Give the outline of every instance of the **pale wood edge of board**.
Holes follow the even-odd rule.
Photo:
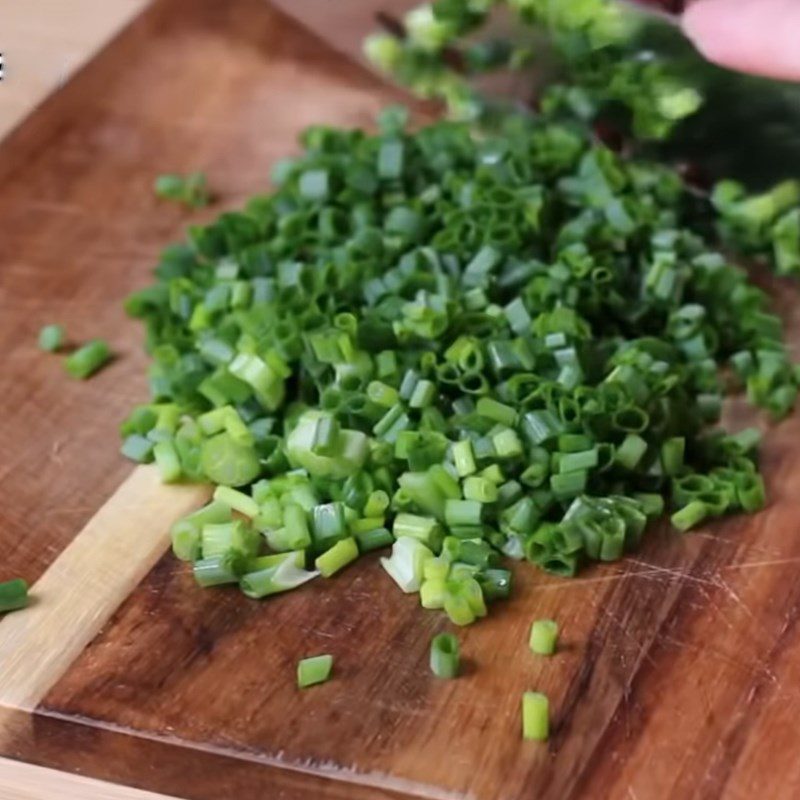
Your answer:
[[[75,3],[71,13],[57,15],[57,30],[48,21],[48,9],[43,2],[31,2],[14,5],[13,12],[0,1],[0,11],[5,10],[3,29],[6,51],[6,91],[0,98],[0,141],[14,130],[52,93],[57,91],[105,45],[146,8],[151,0],[118,0],[114,2],[93,0],[85,0]],[[87,14],[92,16],[91,24],[85,24]]]
[[[51,769],[4,758],[0,758],[0,800],[7,798],[15,800],[87,800],[92,797],[96,800],[178,800],[170,796],[150,792]]]
[[[156,466],[138,466],[88,522],[30,590],[32,603],[28,608],[6,615],[0,623],[0,705],[32,712],[167,549],[171,523],[208,500],[210,489],[205,485],[162,485]]]

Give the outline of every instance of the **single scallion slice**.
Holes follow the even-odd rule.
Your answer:
[[[29,601],[28,592],[28,584],[20,578],[0,583],[0,612],[6,612],[21,609],[27,606]]]
[[[41,328],[38,339],[38,345],[41,350],[51,352],[58,351],[63,345],[66,339],[66,333],[64,327],[58,324],[49,324]]]
[[[533,622],[530,634],[530,648],[535,654],[549,656],[555,652],[557,644],[559,628],[557,623],[553,620],[541,619]]]
[[[549,737],[549,702],[547,696],[541,693],[528,691],[523,694],[522,703],[522,731],[523,739],[527,740],[546,741]]]
[[[458,675],[460,663],[460,648],[458,640],[453,634],[442,633],[436,636],[431,640],[430,655],[430,667],[433,674],[440,678],[451,679]]]
[[[326,682],[330,677],[333,665],[333,656],[328,654],[305,658],[299,661],[297,667],[297,683],[299,688],[306,688],[310,686]]]
[[[69,375],[78,379],[85,379],[91,376],[103,367],[111,358],[111,350],[106,342],[98,339],[85,344],[73,352],[65,359],[64,366]]]
[[[316,558],[315,563],[315,567],[323,577],[330,577],[348,564],[357,559],[359,555],[359,549],[355,538],[349,537],[337,542],[330,548]]]
[[[260,471],[258,456],[254,448],[237,442],[227,433],[221,433],[204,441],[201,448],[201,465],[205,474],[217,484],[236,487],[249,483],[257,477]]]
[[[276,565],[241,575],[239,582],[241,591],[247,596],[254,599],[260,598],[294,589],[315,578],[320,574],[316,571],[309,571],[298,567],[294,558],[285,558]]]

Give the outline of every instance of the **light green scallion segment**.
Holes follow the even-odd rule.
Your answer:
[[[434,675],[440,678],[451,679],[457,677],[460,664],[460,648],[458,640],[454,635],[445,633],[436,636],[431,640],[430,657],[430,668]]]
[[[239,583],[241,591],[250,598],[257,599],[292,590],[317,577],[320,573],[316,571],[308,571],[298,566],[295,558],[286,558],[275,565],[241,575]]]
[[[256,556],[260,542],[258,533],[247,523],[239,518],[228,522],[212,523],[204,524],[201,531],[201,545],[203,557],[207,558],[228,553],[235,553],[242,557],[248,558]]]
[[[700,500],[693,500],[672,515],[670,519],[674,527],[681,531],[686,531],[702,522],[707,517],[708,511],[706,504]]]
[[[524,740],[546,741],[549,737],[549,702],[547,696],[541,693],[528,691],[523,694],[522,703],[522,734]]]
[[[167,439],[156,443],[153,449],[153,454],[163,482],[166,483],[171,483],[179,480],[182,474],[182,470],[178,454],[173,443]]]
[[[471,442],[468,440],[462,440],[453,445],[452,449],[454,461],[457,473],[461,478],[472,474],[477,470]]]
[[[175,174],[159,175],[154,184],[154,192],[160,199],[172,201],[186,206],[190,208],[197,208],[207,205],[211,198],[207,185],[206,176],[200,171],[183,176]]]
[[[214,500],[226,504],[232,509],[252,519],[258,515],[259,511],[259,506],[253,498],[245,493],[227,486],[216,486],[213,496]]]
[[[103,367],[111,358],[111,350],[106,342],[98,339],[88,342],[69,355],[64,362],[65,368],[69,375],[78,379],[85,379],[90,377]]]
[[[299,661],[297,665],[297,685],[301,689],[328,681],[332,672],[333,662],[333,656],[328,654],[305,658]]]
[[[423,580],[425,562],[434,557],[430,549],[418,539],[405,536],[395,539],[390,557],[381,559],[382,566],[403,592],[410,593],[419,591]]]
[[[351,536],[337,542],[328,550],[316,558],[315,563],[315,567],[323,577],[330,577],[348,564],[357,559],[359,555],[359,551],[356,539]]]
[[[201,536],[202,528],[208,524],[217,524],[231,522],[231,508],[227,504],[215,501],[188,515],[175,523],[171,529],[172,548],[174,553],[179,559],[187,561],[195,561],[200,558],[201,548]]]
[[[193,571],[195,579],[200,586],[209,587],[236,583],[239,579],[239,571],[241,567],[241,558],[230,550],[221,554],[205,557],[194,562]]]
[[[54,352],[60,349],[66,340],[66,334],[65,330],[61,325],[55,324],[50,324],[41,328],[38,339],[38,345],[41,350],[50,352]]]
[[[559,629],[558,624],[552,620],[542,619],[534,621],[531,628],[529,644],[532,651],[537,654],[549,656],[555,652],[557,644]]]
[[[482,503],[492,503],[496,501],[498,496],[497,484],[486,477],[471,476],[464,479],[463,490],[465,499],[476,501]]]

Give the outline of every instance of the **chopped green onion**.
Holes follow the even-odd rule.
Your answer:
[[[395,388],[379,381],[372,381],[367,387],[367,394],[368,398],[382,407],[391,408],[397,404],[399,400],[399,393]]]
[[[102,368],[111,358],[111,352],[107,343],[102,340],[94,340],[78,348],[66,358],[64,363],[66,371],[74,378],[86,379]]]
[[[440,634],[432,638],[430,652],[430,668],[434,675],[440,678],[449,679],[457,677],[460,663],[460,649],[458,640],[453,634]]]
[[[154,186],[155,193],[159,198],[176,202],[191,208],[197,208],[207,205],[211,200],[205,176],[202,172],[195,172],[184,177],[176,174],[167,174],[159,176],[156,180]]]
[[[382,490],[376,490],[370,493],[364,506],[363,511],[365,517],[376,517],[382,515],[387,509],[390,503],[390,499],[386,492]]]
[[[463,440],[456,443],[452,446],[452,453],[457,473],[461,478],[472,474],[477,470],[472,447],[472,443],[468,440]]]
[[[598,448],[593,448],[589,450],[578,452],[562,453],[559,462],[559,473],[566,473],[589,469],[598,465]]]
[[[555,652],[559,630],[558,625],[555,621],[543,619],[534,621],[531,628],[530,637],[530,647],[533,652],[540,655],[551,655]]]
[[[355,533],[355,537],[359,550],[364,553],[383,548],[392,544],[395,539],[391,532],[384,528],[377,528],[372,530]]]
[[[66,338],[66,334],[64,329],[61,325],[55,324],[50,324],[41,328],[38,339],[39,348],[44,351],[54,352],[60,349],[63,345]]]
[[[172,549],[177,558],[188,561],[195,561],[200,558],[202,529],[205,525],[231,522],[231,508],[224,503],[212,502],[207,505],[176,522],[171,529]]]
[[[476,404],[476,412],[480,415],[506,426],[512,426],[516,423],[517,413],[513,407],[500,403],[488,397],[481,397]]]
[[[276,567],[285,561],[289,561],[296,567],[303,568],[306,562],[304,550],[298,550],[253,557],[246,560],[243,566],[244,575]]]
[[[128,458],[139,463],[148,463],[153,460],[154,442],[150,439],[139,434],[134,433],[126,437],[120,450],[123,455]]]
[[[200,586],[208,587],[236,583],[239,579],[239,571],[241,564],[239,556],[231,551],[194,561],[193,571],[195,579]]]
[[[549,737],[549,702],[546,695],[536,692],[524,692],[522,702],[522,729],[523,739],[527,740],[546,741]]]
[[[241,591],[250,598],[257,599],[294,589],[317,577],[319,573],[315,571],[308,571],[298,567],[292,558],[287,558],[275,566],[242,575],[239,582]]]
[[[168,440],[156,442],[153,448],[153,454],[163,482],[170,483],[179,480],[182,474],[182,470],[179,457],[174,444]]]
[[[22,609],[28,605],[28,585],[23,579],[14,579],[12,580],[0,583],[0,612],[4,612]]]
[[[201,546],[204,559],[233,552],[247,558],[255,556],[258,550],[259,540],[258,534],[243,520],[238,519],[227,522],[207,522],[202,526],[201,535]]]
[[[258,475],[260,471],[260,466],[257,453],[253,447],[238,443],[227,433],[221,433],[204,441],[201,448],[200,456],[202,469],[207,476],[217,484],[236,487],[252,482]]]
[[[706,504],[699,500],[693,500],[681,509],[673,514],[670,519],[673,526],[681,531],[685,531],[698,524],[706,518],[708,511]]]
[[[232,509],[252,519],[258,515],[259,511],[258,503],[250,496],[245,493],[229,487],[220,485],[216,487],[213,495],[213,499],[228,506]]]
[[[418,540],[432,550],[438,551],[441,546],[443,535],[442,531],[436,519],[405,513],[396,515],[392,531],[395,538],[408,537]]]
[[[591,117],[605,104],[633,108],[633,127],[651,136],[694,99],[663,83],[663,62],[626,60],[625,38],[597,1],[587,13],[552,14],[533,1],[522,16],[552,31],[559,52],[568,43],[566,70],[577,59],[592,85],[545,88],[534,118],[497,107],[490,133],[453,121],[407,132],[403,113],[383,114],[377,136],[316,126],[303,135],[304,154],[276,168],[277,189],[188,232],[188,242],[165,250],[156,269],[156,283],[131,297],[125,307],[146,326],[152,401],[135,409],[120,427],[123,453],[141,464],[154,460],[165,481],[207,481],[215,486],[212,506],[172,527],[173,550],[194,563],[201,583],[238,583],[246,596],[263,597],[337,571],[362,553],[393,545],[381,564],[404,592],[420,591],[420,602],[464,626],[487,614],[487,603],[508,596],[512,580],[505,559],[527,559],[551,573],[568,577],[590,562],[616,560],[634,548],[669,500],[679,530],[724,513],[757,510],[767,502],[753,430],[730,434],[717,426],[721,405],[739,380],[751,402],[780,418],[797,401],[800,373],[782,339],[782,325],[748,275],[716,252],[728,241],[746,241],[745,253],[773,252],[782,270],[800,273],[800,184],[790,183],[750,198],[738,184],[722,183],[712,192],[720,236],[672,170],[597,143]],[[440,60],[450,50],[464,55],[467,75],[510,64],[512,49],[461,40],[482,21],[491,3],[444,0],[411,15],[407,41],[371,40],[370,50],[428,94],[437,95],[442,76],[461,112],[482,116],[480,93]],[[96,366],[77,352],[78,373],[88,375]],[[320,573],[303,569],[315,560]]]
[[[615,457],[616,462],[627,469],[632,470],[636,469],[647,450],[647,442],[635,433],[628,433],[622,443],[616,448]]]
[[[498,492],[497,485],[486,477],[470,476],[465,479],[463,489],[465,499],[476,501],[480,503],[491,503],[497,501]]]
[[[333,656],[328,654],[305,658],[299,661],[297,667],[297,683],[299,688],[306,688],[310,686],[325,682],[329,680],[333,664]]]
[[[358,558],[359,554],[359,549],[355,538],[349,537],[335,543],[332,547],[316,558],[315,563],[315,567],[323,577],[330,577],[345,566]]]
[[[381,558],[381,565],[404,592],[409,593],[419,591],[423,578],[423,571],[425,562],[434,556],[431,550],[416,538],[406,537],[400,537],[393,543],[391,558]]]
[[[436,387],[433,382],[426,380],[421,380],[416,384],[409,400],[409,406],[412,408],[422,408],[431,404],[435,398],[436,392]]]
[[[476,500],[454,500],[448,499],[445,503],[445,520],[448,526],[480,525],[482,521],[483,508],[481,503]]]

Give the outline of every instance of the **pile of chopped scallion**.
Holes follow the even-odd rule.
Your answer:
[[[551,573],[568,577],[593,561],[615,561],[637,546],[649,523],[667,511],[680,532],[725,513],[758,510],[766,501],[752,429],[730,434],[717,427],[724,396],[745,386],[750,401],[779,418],[791,411],[799,377],[783,346],[781,321],[768,311],[766,295],[698,233],[696,204],[675,172],[665,166],[622,158],[594,142],[583,122],[509,113],[493,136],[477,134],[467,123],[442,122],[407,133],[404,111],[393,107],[380,115],[378,135],[319,126],[303,133],[304,155],[275,167],[275,192],[251,199],[243,210],[189,229],[188,243],[164,250],[154,284],[130,296],[126,309],[146,324],[152,401],[135,409],[122,426],[124,453],[138,462],[156,461],[165,481],[209,481],[217,486],[212,502],[173,526],[173,548],[203,586],[237,584],[248,597],[261,598],[337,572],[367,552],[387,548],[380,564],[402,591],[418,593],[423,607],[443,610],[456,625],[470,624],[512,588],[508,559],[526,560]]]

